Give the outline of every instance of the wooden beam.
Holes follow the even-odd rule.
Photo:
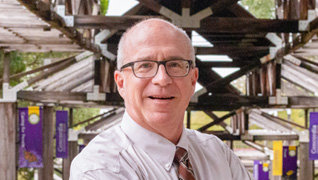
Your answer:
[[[219,123],[232,116],[237,113],[235,112],[237,111],[233,111],[223,116],[222,117],[215,120],[214,121],[207,124],[199,128],[198,131],[202,131],[201,132],[206,130],[210,127]]]
[[[223,10],[231,6],[232,5],[236,4],[239,1],[237,0],[220,0],[218,1],[217,2],[212,4],[210,7],[213,13],[213,15],[214,15],[220,12],[225,11]]]
[[[55,65],[56,66],[51,67],[46,71],[41,72],[40,74],[28,80],[27,81],[29,85],[30,85],[45,78],[46,78],[51,75],[61,70],[66,68],[76,62],[76,61],[75,57],[74,59],[70,59],[68,60]]]
[[[17,130],[16,125],[16,115],[17,113],[16,108],[16,104],[14,103],[0,103],[0,125],[1,123],[0,130],[0,145],[1,149],[0,152],[0,171],[1,177],[0,179],[7,180],[11,179],[15,180],[17,175],[16,170],[16,143],[17,145],[16,138],[16,134]]]
[[[282,78],[283,78],[301,87],[314,93],[317,92],[318,92],[318,88],[317,79],[316,81],[317,74],[311,72],[304,69],[300,67],[298,67],[290,63],[285,63],[283,64],[282,65]]]
[[[309,147],[309,143],[307,142],[300,142],[299,145],[299,152],[302,152],[298,154],[299,158],[299,179],[302,180],[312,180],[314,179],[315,169],[314,162],[313,160],[309,160],[309,151],[310,151]]]
[[[74,26],[75,28],[94,29],[110,29],[125,30],[127,29],[138,22],[142,20],[150,18],[150,16],[97,16],[81,15],[78,15],[74,16]]]
[[[297,127],[302,129],[306,129],[305,127],[291,121],[286,120],[279,117],[276,117],[264,112],[261,112],[261,114],[271,120],[278,122],[280,121],[286,123]]]
[[[150,0],[137,0],[146,7],[154,11],[155,12],[160,13],[160,9],[163,7],[158,3],[156,2],[158,1]]]
[[[215,135],[216,136],[222,140],[241,140],[241,136],[229,134],[230,133],[224,133],[223,131],[219,132],[221,131],[204,131],[204,133],[211,134]]]
[[[251,121],[252,123],[252,121],[259,126],[265,129],[274,130],[278,130],[284,132],[289,132],[293,129],[291,127],[287,125],[280,122],[275,121],[270,118],[266,117],[267,116],[262,115],[261,111],[254,109],[249,113],[250,122]]]
[[[226,46],[220,47],[214,46],[216,47],[195,47],[196,56],[197,55],[201,55],[220,54],[225,54],[229,56],[236,56],[241,55],[243,54],[244,56],[249,55],[254,55],[256,56],[260,54],[268,54],[269,52],[269,47],[265,46],[259,46],[261,47],[255,46],[240,46],[242,47],[234,46]]]
[[[80,92],[57,92],[31,91],[19,91],[17,95],[19,100],[20,99],[23,100],[39,102],[44,101],[54,100],[55,101],[81,101],[85,102],[86,100],[86,93]]]
[[[289,106],[292,108],[317,108],[318,106],[318,97],[306,96],[292,96],[294,97],[289,97]]]
[[[53,63],[47,64],[49,65],[42,66],[38,68],[25,72],[18,73],[10,76],[10,79],[15,79],[20,78],[24,76],[38,72],[48,68],[52,67],[61,63],[65,61],[68,61],[74,59],[74,57],[69,57],[71,58],[67,58]],[[0,79],[0,83],[2,83],[3,79]]]
[[[252,70],[261,66],[261,62],[259,60],[255,60],[254,62],[243,67],[238,71],[231,74],[221,79],[219,79],[205,86],[206,89],[211,92],[215,92],[214,91],[219,89],[228,84],[232,81],[240,77],[248,72],[252,71]]]
[[[3,65],[3,82],[5,83],[9,83],[10,77],[10,54],[11,53],[7,52],[2,51],[4,52]]]
[[[39,179],[48,180],[53,180],[54,164],[53,158],[54,146],[53,147],[54,141],[54,124],[53,115],[54,109],[53,111],[53,106],[44,106],[43,111],[43,168],[39,168]]]
[[[66,27],[64,25],[64,21],[60,16],[55,13],[57,12],[52,12],[51,9],[50,5],[47,4],[41,1],[33,0],[18,0],[19,2],[32,12],[43,20],[45,21],[53,27],[59,30],[69,38],[71,39],[80,46],[88,50],[99,53],[101,51],[100,48],[91,41],[85,38],[76,28]]]
[[[298,135],[294,134],[290,135],[284,134],[279,135],[275,134],[273,135],[253,135],[253,141],[264,141],[268,140],[269,141],[286,140],[288,141],[297,140],[299,139]]]
[[[220,76],[210,68],[208,67],[204,67],[204,63],[197,59],[196,60],[196,65],[201,68],[199,72],[199,77],[198,81],[201,85],[206,86],[214,80],[222,78]],[[240,93],[236,88],[229,84],[222,88],[222,92],[225,93],[230,93],[228,92],[239,95]]]
[[[291,32],[295,33],[300,32],[298,29],[298,20],[279,20],[263,19],[241,18],[225,18],[213,17],[209,17],[202,20],[201,27],[197,29],[196,28],[192,29],[198,32],[204,32],[215,33],[219,32],[226,33],[249,33],[272,32]],[[95,16],[76,15],[74,18],[75,28],[94,29],[114,29],[125,30],[130,27],[134,24],[139,21],[151,17],[149,16],[123,16],[119,17],[101,16]]]
[[[195,30],[198,32],[205,32],[214,33],[218,32],[227,33],[249,33],[272,32],[291,32],[295,33],[300,32],[298,28],[298,20],[282,20],[274,19],[276,20],[266,19],[243,18],[221,18],[209,17],[202,20],[200,29]]]
[[[264,96],[243,96],[231,94],[216,94],[208,95],[208,93],[199,97],[199,99],[198,103],[194,103],[190,102],[189,107],[193,110],[207,110],[214,111],[212,110],[226,111],[230,111],[234,109],[238,109],[243,106],[253,106],[264,107],[268,107],[268,97]]]
[[[70,166],[72,161],[78,153],[78,145],[77,141],[69,141],[68,144],[68,157],[63,159],[63,165],[62,163],[63,173],[63,179],[67,180],[68,178],[69,180],[70,174]]]

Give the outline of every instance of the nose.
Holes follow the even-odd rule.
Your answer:
[[[172,83],[172,79],[171,78],[167,73],[165,69],[164,65],[160,64],[162,65],[159,65],[157,74],[156,75],[156,76],[152,78],[152,83],[158,85],[162,86],[166,86]]]

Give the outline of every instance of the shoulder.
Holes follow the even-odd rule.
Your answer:
[[[71,176],[75,179],[82,179],[86,174],[99,173],[103,172],[109,174],[109,173],[118,174],[120,170],[119,153],[128,147],[130,143],[123,132],[119,126],[116,126],[102,133],[97,136],[83,149],[81,153],[76,156],[72,162],[71,167]]]

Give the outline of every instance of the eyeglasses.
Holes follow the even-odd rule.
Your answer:
[[[190,68],[194,61],[190,60],[178,60],[160,61],[146,60],[142,60],[140,61],[136,61],[128,63],[124,65],[120,68],[121,72],[124,68],[131,67],[134,74],[137,78],[150,78],[156,76],[157,73],[160,65],[164,65],[167,74],[171,77],[183,77],[188,75]]]

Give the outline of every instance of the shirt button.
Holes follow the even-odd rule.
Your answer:
[[[168,162],[165,166],[167,170],[170,169],[171,166]]]

